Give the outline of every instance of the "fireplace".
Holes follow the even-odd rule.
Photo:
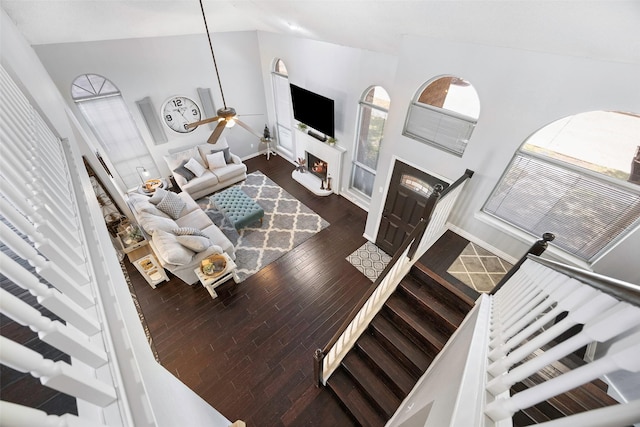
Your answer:
[[[308,152],[306,152],[307,160],[307,170],[322,180],[327,180],[328,163],[323,160],[319,158]]]

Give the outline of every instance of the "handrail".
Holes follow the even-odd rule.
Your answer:
[[[449,193],[468,179],[469,179],[474,175],[474,171],[470,170],[471,169],[466,169],[463,175],[450,185],[441,192],[441,198],[443,198]]]
[[[554,269],[564,274],[612,296],[618,299],[640,307],[640,285],[638,285],[613,278],[561,263],[541,258],[532,254],[528,254],[527,258],[543,265]]]
[[[354,319],[360,310],[382,282],[389,272],[398,261],[406,249],[415,241],[419,241],[427,227],[436,202],[430,203],[432,199],[436,200],[440,198],[440,194],[436,189],[429,197],[425,210],[431,208],[427,219],[420,218],[420,221],[398,249],[382,272],[356,304],[336,332],[322,350],[324,355],[338,340],[344,331]]]
[[[529,255],[539,256],[546,250],[548,246],[548,242],[555,240],[555,235],[551,233],[544,233],[541,239],[535,242],[529,249],[513,266],[501,279],[491,291],[490,294],[495,295],[519,269],[526,260]]]
[[[331,338],[322,349],[316,349],[314,353],[314,377],[318,386],[323,382],[322,367],[324,358],[335,345],[376,291],[406,252],[406,256],[409,260],[413,259],[420,245],[434,213],[436,205],[446,195],[461,185],[475,173],[468,168],[461,177],[444,190],[442,185],[437,184],[428,199],[423,212],[423,216],[414,229],[403,242],[383,271],[356,304]]]

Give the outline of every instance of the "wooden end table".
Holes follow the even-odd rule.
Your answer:
[[[215,288],[231,278],[237,283],[239,282],[239,278],[237,274],[237,266],[227,253],[220,254],[225,257],[226,263],[225,270],[218,275],[211,277],[203,274],[200,267],[196,268],[194,271],[203,287],[205,287],[213,299],[217,298],[217,294]]]

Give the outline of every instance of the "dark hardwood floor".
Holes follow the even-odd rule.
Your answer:
[[[312,357],[315,349],[325,344],[357,301],[372,283],[344,259],[366,241],[363,236],[366,212],[339,196],[318,197],[291,179],[292,164],[277,156],[267,161],[263,155],[246,161],[248,172],[260,170],[330,223],[328,227],[246,280],[237,285],[230,281],[218,288],[219,297],[214,301],[201,285],[189,286],[175,278],[153,290],[129,263],[127,268],[155,345],[161,364],[230,420],[243,419],[249,426],[307,425],[346,426],[354,424],[327,389],[314,387]]]

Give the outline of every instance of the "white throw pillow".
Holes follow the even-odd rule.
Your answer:
[[[185,265],[191,262],[194,252],[188,249],[178,242],[173,234],[168,233],[158,229],[153,235],[152,239],[160,257],[168,263],[176,265]]]
[[[176,236],[176,240],[181,244],[187,248],[195,252],[201,252],[205,250],[210,247],[212,243],[208,238],[199,236],[191,235],[182,235],[180,236]]]
[[[221,150],[220,152],[211,153],[206,155],[207,160],[209,165],[209,169],[213,170],[214,169],[218,169],[226,166],[227,164],[224,157],[224,154]]]
[[[162,230],[168,232],[178,227],[175,221],[167,217],[158,216],[147,212],[143,212],[138,216],[139,222],[142,227],[147,233],[152,235],[158,230]]]
[[[192,172],[196,177],[200,177],[204,173],[206,169],[194,158],[193,157],[183,166]]]
[[[179,219],[180,215],[186,204],[178,195],[172,192],[166,192],[165,196],[159,204],[158,202],[157,209],[167,214],[174,219]]]

